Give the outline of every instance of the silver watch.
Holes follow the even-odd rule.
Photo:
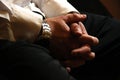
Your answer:
[[[41,30],[41,34],[39,35],[39,39],[50,39],[52,34],[51,29],[48,23],[45,22],[47,21],[43,21],[41,25],[42,29]]]

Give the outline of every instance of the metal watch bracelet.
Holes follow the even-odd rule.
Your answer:
[[[42,28],[41,29],[40,33],[38,37],[39,41],[41,39],[50,39],[52,34],[51,29],[49,25],[50,24],[46,24],[48,23],[44,20],[41,25]]]

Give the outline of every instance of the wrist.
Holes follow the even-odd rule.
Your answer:
[[[41,29],[38,35],[38,37],[36,41],[35,40],[35,44],[38,44],[45,47],[45,48],[49,49],[49,44],[52,34],[51,29],[49,25],[50,24],[46,24],[48,23],[44,20],[41,25]]]

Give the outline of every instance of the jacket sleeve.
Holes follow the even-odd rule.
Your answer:
[[[2,16],[5,16],[6,14],[7,13],[2,13],[2,11],[7,12],[8,15],[10,19],[9,20],[10,23],[9,23],[11,27],[13,34],[15,38],[15,40],[25,40],[31,42],[33,42],[37,37],[41,28],[42,16],[38,14],[34,13],[28,9],[26,9],[24,8],[11,3],[3,2],[0,1],[0,5],[3,7],[0,7],[0,14],[2,14]],[[8,17],[4,17],[4,19],[8,19],[6,18]],[[4,25],[6,22],[3,22]],[[5,32],[2,32],[3,35]],[[2,30],[1,28],[0,30]]]
[[[46,17],[52,17],[57,16],[68,13],[69,12],[73,11],[77,11],[78,12],[67,0],[33,0],[41,10],[45,13]]]

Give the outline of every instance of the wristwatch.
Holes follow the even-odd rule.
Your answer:
[[[42,27],[38,37],[39,41],[41,39],[50,39],[52,35],[51,29],[48,23],[44,20],[41,25],[41,27]]]

